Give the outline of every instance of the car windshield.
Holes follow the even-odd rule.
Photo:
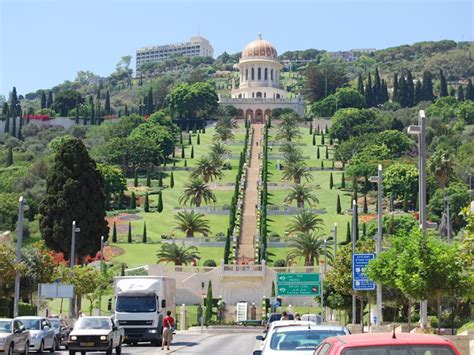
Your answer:
[[[21,320],[24,325],[26,329],[31,330],[40,330],[40,320],[38,319],[23,319]]]
[[[110,319],[104,318],[88,318],[82,317],[84,318],[79,318],[74,327],[74,329],[99,329],[110,330],[112,327],[112,323]]]
[[[145,296],[141,297],[137,296],[132,297],[128,296],[118,296],[117,299],[116,310],[119,312],[156,312],[156,301],[154,296]]]
[[[11,322],[9,321],[0,321],[0,333],[10,333],[11,331]]]
[[[342,354],[345,355],[452,355],[456,354],[450,348],[445,346],[425,345],[403,345],[391,346],[387,345],[387,346],[360,347],[354,348],[349,348],[344,350]]]
[[[281,350],[285,351],[294,350],[292,351],[315,349],[321,341],[328,337],[333,336],[346,335],[344,331],[328,330],[321,330],[309,329],[307,330],[297,330],[279,331],[273,334],[271,339],[270,346],[271,350]]]

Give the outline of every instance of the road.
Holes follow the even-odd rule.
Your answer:
[[[224,355],[243,355],[252,354],[254,350],[258,348],[259,341],[256,341],[256,334],[241,334],[237,333],[233,334],[196,334],[186,333],[175,335],[170,351],[164,350],[162,352],[160,347],[154,347],[148,344],[133,346],[124,345],[122,349],[122,355],[136,354],[145,355],[150,355],[159,353],[168,354],[178,354],[182,355],[195,354]],[[62,355],[68,355],[68,352],[63,350],[55,353]],[[103,355],[103,353],[86,353],[89,355]],[[80,353],[75,354],[80,355]]]

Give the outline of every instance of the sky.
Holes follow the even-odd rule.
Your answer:
[[[24,94],[41,89],[48,89],[66,80],[74,80],[78,71],[86,69],[104,77],[114,71],[116,63],[125,55],[133,55],[132,66],[135,70],[135,52],[138,47],[188,41],[190,37],[199,33],[212,43],[216,57],[224,51],[231,53],[238,52],[260,32],[264,38],[273,43],[279,53],[289,50],[314,48],[332,51],[356,48],[383,48],[422,41],[449,39],[457,41],[474,41],[473,15],[474,0],[367,0],[363,1],[339,0],[326,1],[310,0],[98,0],[0,0],[0,95],[7,95],[15,85],[19,94]]]

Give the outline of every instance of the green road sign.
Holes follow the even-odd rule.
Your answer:
[[[278,296],[320,296],[320,273],[277,273],[277,292]]]

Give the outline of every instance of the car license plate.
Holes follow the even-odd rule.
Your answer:
[[[94,342],[82,342],[81,341],[80,346],[89,347],[94,346]]]

